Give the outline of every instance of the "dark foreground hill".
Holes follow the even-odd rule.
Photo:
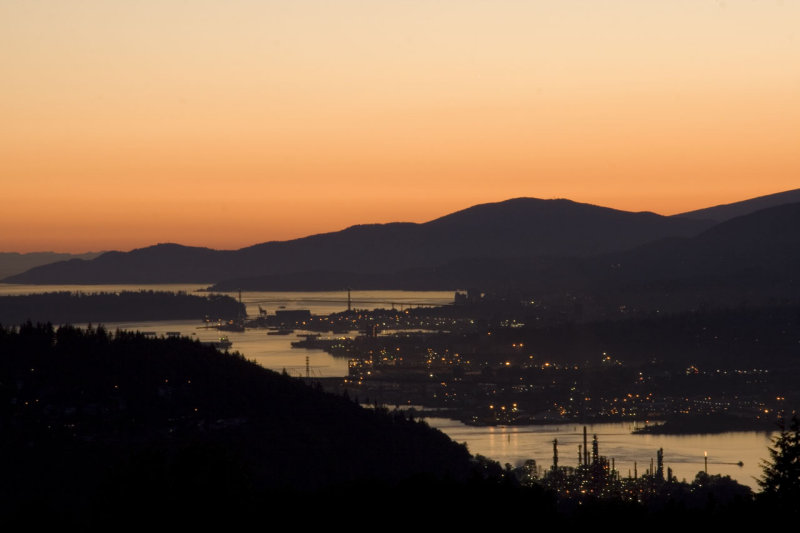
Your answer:
[[[0,329],[0,510],[4,526],[25,529],[137,530],[157,528],[269,528],[293,523],[316,528],[341,523],[392,530],[423,526],[459,528],[494,525],[507,521],[530,521],[539,526],[588,526],[599,520],[624,520],[637,524],[725,526],[745,520],[761,520],[768,515],[754,504],[750,491],[727,478],[700,475],[694,484],[644,477],[623,482],[616,478],[602,486],[642,490],[647,502],[633,501],[628,491],[609,493],[585,482],[606,480],[608,469],[558,469],[522,487],[510,465],[504,470],[484,459],[472,459],[465,448],[424,424],[381,409],[364,409],[346,397],[329,395],[314,387],[260,368],[235,354],[223,354],[186,339],[149,339],[140,335],[27,324],[16,330]]]
[[[423,224],[403,223],[360,225],[337,232],[316,235],[284,242],[269,242],[233,251],[223,251],[166,244],[125,252],[108,252],[91,261],[74,260],[38,267],[3,280],[12,283],[139,283],[206,282],[313,271],[348,272],[364,275],[399,272],[405,269],[428,268],[470,257],[504,257],[585,256],[625,249],[666,237],[692,236],[709,227],[712,222],[661,216],[653,213],[633,213],[564,200],[543,200],[531,198],[519,198],[497,203],[478,205]]]
[[[364,409],[346,397],[335,396],[257,366],[236,354],[224,354],[187,339],[147,339],[142,335],[28,325],[15,330],[0,329],[0,470],[0,510],[7,524],[9,519],[25,522],[46,517],[57,522],[114,521],[166,515],[181,522],[202,522],[204,516],[220,517],[232,512],[279,511],[275,505],[299,506],[304,494],[335,494],[350,487],[348,494],[357,496],[361,487],[372,486],[390,490],[421,477],[436,483],[467,481],[476,467],[466,449],[425,424],[379,410]]]

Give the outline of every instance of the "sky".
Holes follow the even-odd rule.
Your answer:
[[[354,224],[399,221],[423,222],[472,205],[518,197],[563,198],[627,210],[673,214],[800,187],[800,0],[70,0],[0,0],[0,252],[125,250],[165,242],[225,249],[343,229]]]

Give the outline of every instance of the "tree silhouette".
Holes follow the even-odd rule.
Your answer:
[[[795,506],[800,499],[800,421],[795,413],[792,417],[788,431],[784,421],[780,423],[780,434],[773,439],[773,446],[769,448],[770,459],[763,462],[763,476],[756,481],[762,489],[764,498],[779,504],[786,504]]]

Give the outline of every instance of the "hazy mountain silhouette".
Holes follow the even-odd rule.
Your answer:
[[[37,266],[73,259],[77,259],[90,260],[100,255],[103,252],[90,252],[82,254],[77,254],[46,252],[21,253],[13,252],[0,252],[0,279],[20,273],[24,272]]]
[[[337,271],[312,271],[233,279],[215,284],[214,290],[233,290],[237,288],[269,290],[333,290],[348,286],[361,289],[459,289],[474,287],[501,292],[518,290],[551,295],[580,294],[609,308],[631,305],[653,309],[680,310],[711,302],[718,304],[773,303],[800,297],[800,234],[795,228],[800,227],[800,203],[774,207],[732,219],[691,237],[662,239],[623,251],[605,253],[587,257],[530,257],[509,255],[496,257],[466,257],[429,267],[419,267],[390,272],[365,274]]]
[[[800,202],[800,189],[795,189],[778,193],[763,196],[743,201],[706,208],[675,215],[676,217],[696,219],[703,219],[712,220],[716,222],[722,222],[737,217],[749,214],[762,209],[790,203]]]
[[[693,237],[663,239],[620,252],[608,253],[586,258],[526,258],[493,260],[475,259],[452,263],[424,271],[408,271],[399,276],[398,288],[452,288],[479,287],[501,291],[517,289],[532,291],[539,294],[577,294],[610,308],[626,305],[655,310],[686,310],[702,305],[735,305],[768,304],[800,299],[800,231],[800,202],[769,208],[724,222]]]
[[[671,239],[644,245],[620,254],[612,254],[622,265],[617,271],[628,268],[643,278],[668,277],[683,277],[693,275],[723,275],[750,269],[760,269],[776,275],[796,274],[800,253],[800,203],[792,203],[765,209],[729,220],[713,227],[692,238],[684,239]]]
[[[22,274],[10,277],[3,281],[14,283],[148,283],[179,281],[190,282],[213,278],[225,262],[224,258],[227,253],[206,248],[187,247],[175,244],[159,244],[154,246],[134,250],[130,252],[107,252],[92,260],[73,259],[34,268]]]
[[[625,287],[638,292],[663,295],[668,293],[674,300],[692,298],[697,302],[711,300],[733,304],[787,300],[800,297],[800,235],[796,230],[800,225],[800,202],[765,209],[726,221],[692,238],[662,240],[621,253],[594,258],[592,267],[598,274],[593,282],[595,286],[606,285]]]
[[[4,280],[13,283],[118,283],[211,282],[226,279],[260,277],[312,271],[335,271],[362,274],[396,272],[408,269],[428,268],[470,257],[502,258],[507,257],[586,256],[625,249],[666,237],[692,236],[709,227],[712,222],[662,216],[647,212],[634,213],[564,200],[547,200],[519,198],[502,202],[478,205],[422,224],[406,223],[359,225],[341,231],[316,235],[289,241],[269,242],[234,251],[220,251],[166,244],[125,252],[110,252],[90,261],[75,260],[38,267]]]

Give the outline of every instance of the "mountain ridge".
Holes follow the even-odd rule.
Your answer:
[[[166,242],[125,252],[108,252],[90,261],[74,260],[40,266],[2,281],[14,283],[218,283],[217,288],[239,282],[242,286],[289,283],[292,288],[322,287],[330,283],[362,282],[373,289],[387,283],[396,289],[409,284],[410,278],[427,287],[450,274],[454,276],[447,284],[457,279],[469,282],[470,267],[484,273],[474,276],[476,286],[495,270],[507,269],[517,278],[540,276],[548,282],[594,283],[602,278],[610,282],[622,272],[618,271],[609,277],[596,262],[613,261],[640,265],[636,268],[623,269],[635,279],[649,279],[658,272],[688,272],[687,265],[709,272],[696,257],[710,257],[710,249],[732,258],[748,256],[751,265],[754,257],[743,250],[730,255],[745,235],[754,248],[771,243],[777,233],[766,235],[747,225],[759,224],[758,217],[748,218],[753,212],[717,224],[708,218],[666,216],[646,211],[632,212],[562,199],[517,198],[476,205],[421,223],[400,222],[352,225],[340,231],[317,234],[287,241],[270,241],[235,250],[217,250]],[[732,204],[739,210],[792,198],[800,189]],[[694,259],[683,259],[683,267],[668,257],[672,246],[672,254],[693,255]],[[707,243],[695,246],[685,243],[708,232]],[[795,242],[790,232],[783,237],[789,247]],[[714,239],[728,239],[726,252]],[[783,226],[795,227],[792,219]],[[728,227],[736,228],[731,236]]]
[[[238,277],[281,274],[318,269],[371,273],[433,266],[464,257],[509,255],[533,256],[564,255],[587,256],[626,248],[664,237],[691,235],[708,228],[709,222],[661,216],[653,213],[635,213],[570,201],[519,198],[500,202],[476,205],[421,224],[408,223],[369,224],[352,226],[341,231],[313,235],[293,240],[262,243],[238,250],[216,250],[165,243],[128,252],[108,252],[91,261],[70,261],[41,266],[3,280],[12,283],[125,283],[211,282]]]
[[[34,267],[61,261],[72,259],[82,259],[86,260],[96,258],[104,252],[88,252],[79,254],[63,253],[46,251],[44,252],[31,252],[27,253],[9,252],[0,252],[0,279],[24,272]]]
[[[759,210],[784,204],[791,203],[800,202],[800,189],[793,189],[736,202],[709,207],[673,215],[677,217],[697,219],[709,219],[718,222],[723,222],[732,218],[745,215]]]
[[[665,238],[619,252],[611,252],[588,257],[534,257],[464,258],[431,267],[402,270],[398,272],[363,275],[338,271],[314,271],[227,280],[213,285],[210,290],[337,290],[346,287],[361,289],[430,290],[454,290],[475,287],[498,294],[538,294],[537,299],[567,302],[582,301],[587,309],[594,307],[595,316],[609,317],[622,308],[637,309],[641,312],[663,312],[684,311],[707,306],[772,305],[800,299],[800,234],[793,229],[800,226],[800,203],[777,206],[726,221],[694,236]]]

